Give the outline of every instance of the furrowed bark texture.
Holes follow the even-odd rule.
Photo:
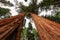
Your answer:
[[[22,13],[19,15],[8,18],[0,20],[0,40],[20,40],[20,33],[23,25],[23,21],[25,14],[26,13]]]
[[[43,40],[60,40],[60,24],[54,22],[44,18],[36,15],[35,14],[31,14],[32,18],[33,19],[37,29],[39,36],[40,39]]]

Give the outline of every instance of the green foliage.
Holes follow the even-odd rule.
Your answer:
[[[9,12],[10,10],[5,8],[1,8],[0,6],[0,18],[3,18],[1,17],[5,18],[10,17],[11,13]],[[4,6],[13,6],[13,5],[10,1],[4,0],[0,0],[0,3],[4,4]]]
[[[5,8],[1,8],[0,6],[0,19],[1,17],[2,16],[7,17],[8,15],[8,17],[12,14],[9,12],[10,10]]]
[[[60,12],[57,12],[55,16],[48,16],[44,18],[47,18],[53,21],[60,23]]]
[[[27,28],[25,27],[24,27],[21,32],[21,36],[20,40],[39,40],[39,37],[37,32],[36,29],[32,29],[32,33],[31,34],[28,30],[28,26]],[[28,39],[29,36],[30,39]],[[27,34],[28,33],[30,34]]]
[[[32,25],[29,21],[29,27],[23,27],[22,31],[21,32],[21,40],[39,40],[37,31],[35,30],[37,29],[32,28]]]
[[[29,26],[27,30],[27,36],[28,40],[35,40],[34,37],[34,36],[32,32],[33,27],[32,29],[32,25],[29,21]]]
[[[60,7],[60,0],[44,0],[38,4],[37,5],[37,0],[31,0],[31,4],[30,2],[29,6],[26,6],[21,3],[21,8],[23,12],[24,9],[24,12],[31,12],[37,14],[38,14],[38,8],[40,7],[41,10],[47,10],[47,9],[51,10],[51,6],[53,6],[53,9],[57,7]],[[28,0],[24,0],[26,1]]]
[[[55,16],[58,18],[60,18],[60,12],[57,12]]]
[[[37,0],[31,0],[31,4],[30,2],[29,6],[26,6],[22,4],[24,3],[20,3],[20,8],[21,8],[20,12],[26,12],[26,16],[28,19],[31,18],[30,13],[38,14],[39,5],[38,7],[39,4],[37,4]]]
[[[12,2],[11,4],[10,1],[2,0],[0,0],[0,1],[0,2],[4,4],[5,5],[13,6]]]
[[[38,14],[38,7],[39,9],[37,2],[37,0],[31,0],[31,4],[30,2],[29,6],[26,6],[21,3],[20,2],[22,13],[23,11],[26,12],[31,12],[37,14]]]
[[[29,21],[29,25],[28,30],[32,30],[33,28],[32,29],[32,25]]]
[[[44,0],[38,4],[37,5],[37,0],[31,0],[30,4],[28,5],[30,6],[26,6],[21,3],[20,2],[21,8],[21,12],[24,12],[31,13],[31,12],[35,14],[38,14],[39,7],[40,8],[42,12],[44,10],[48,11],[46,10],[51,10],[51,7],[52,5],[54,10],[56,7],[60,7],[60,0]],[[29,17],[31,16],[26,16]],[[25,0],[25,1],[26,1],[27,0]],[[29,14],[28,13],[28,15],[29,15]]]
[[[27,40],[27,29],[28,28],[24,27],[21,32],[21,36],[20,40]]]
[[[50,9],[52,9],[49,7],[53,5],[53,9],[56,7],[60,7],[60,0],[44,0],[40,3],[39,4],[41,5],[39,5],[41,9],[47,9],[45,10]]]
[[[34,35],[35,40],[40,40],[39,37],[38,33],[36,29],[33,29],[32,31]]]
[[[27,6],[25,6],[21,3],[20,2],[21,10],[19,11],[24,12],[28,10]]]

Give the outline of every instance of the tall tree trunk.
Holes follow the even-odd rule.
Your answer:
[[[60,24],[54,22],[44,18],[36,15],[35,14],[31,14],[32,17],[35,23],[39,36],[41,40],[60,40]]]
[[[18,40],[19,40],[21,39],[20,38],[20,36],[18,36],[17,35],[20,35],[20,31],[22,27],[23,22],[22,24],[22,22],[24,18],[25,14],[26,13],[22,13],[22,14],[9,18],[1,20],[0,23],[1,23],[0,26],[1,24],[0,29],[0,40],[16,40],[18,39],[16,39],[16,36],[18,37],[17,38],[19,38]],[[11,21],[10,22],[10,20],[11,20]]]

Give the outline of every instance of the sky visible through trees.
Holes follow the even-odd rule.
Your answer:
[[[41,16],[45,18],[48,18],[49,20],[54,21],[60,23],[60,4],[59,3],[60,3],[60,1],[59,0],[57,1],[57,0],[50,0],[49,2],[48,0],[44,0],[42,1],[42,0],[39,0],[36,2],[36,0],[31,1],[31,0],[26,0],[26,3],[25,0],[8,0],[8,2],[7,1],[3,1],[1,0],[0,2],[2,2],[0,5],[0,16],[4,16],[6,18],[6,15],[8,15],[10,17],[12,12],[12,16],[14,16],[19,14],[19,12],[35,13],[36,14],[36,13],[39,14],[38,16]],[[28,33],[25,33],[28,34],[28,36],[26,35],[28,37],[27,39],[33,40],[34,38],[32,37],[32,39],[30,39],[30,36],[35,36],[33,35],[34,33],[31,33],[31,31],[34,31],[32,30],[32,26],[33,26],[33,28],[35,28],[36,29],[35,25],[34,25],[34,21],[32,20],[32,18],[27,18],[27,14],[26,13],[25,20],[26,20],[26,23],[24,21],[25,24],[24,27],[27,27],[27,30],[25,29],[22,30],[23,32],[22,33],[24,32],[24,30]],[[29,32],[31,35],[29,35]],[[36,5],[34,5],[35,3]],[[35,10],[37,8],[37,10]],[[9,15],[8,13],[10,13]],[[37,36],[39,36],[36,34]],[[18,3],[21,3],[21,4]],[[9,9],[11,9],[9,10]],[[7,14],[5,15],[5,14]],[[2,4],[3,3],[3,4]],[[22,5],[21,5],[22,4]],[[39,5],[38,5],[39,4]],[[6,8],[6,9],[5,9]],[[21,10],[22,10],[22,11]],[[28,14],[29,15],[29,14]],[[43,16],[42,15],[43,15]],[[28,16],[29,17],[29,16]],[[31,27],[31,28],[30,28]],[[36,32],[36,31],[35,32]],[[23,34],[22,34],[23,35]]]
[[[11,9],[11,12],[13,16],[19,14],[15,11],[18,10],[14,8],[17,7],[17,6],[14,1],[15,0],[11,0],[9,1],[15,5],[12,7],[4,6],[1,4],[0,3],[0,7],[8,8]],[[47,13],[44,9],[44,11],[42,11],[40,15],[47,15],[45,14],[49,15],[50,14],[51,16],[51,11],[52,11],[54,10],[49,10]],[[23,2],[24,5],[28,6],[30,1],[30,0],[27,1],[29,2],[25,2],[24,0],[18,0],[18,2]],[[43,0],[39,0],[38,2],[42,1]],[[40,11],[40,10],[39,9],[39,11]]]
[[[24,0],[7,0],[10,1],[12,4],[14,4],[14,6],[10,7],[10,6],[4,6],[3,4],[0,4],[0,7],[2,7],[2,8],[9,8],[11,10],[10,12],[12,13],[12,16],[19,14],[16,11],[17,10],[20,9],[18,8],[19,4],[18,4],[19,2],[22,2],[24,5],[28,6],[31,1],[29,0],[26,2]],[[40,14],[39,14],[39,17],[40,15],[44,15],[45,16],[45,15],[52,15],[52,13],[55,13],[53,10],[49,10],[46,12],[46,10],[43,10],[43,11],[39,10],[39,12]],[[43,1],[42,0],[38,0],[38,3]],[[29,19],[26,18],[27,21],[29,21]],[[17,5],[16,2],[17,2]],[[18,2],[17,1],[18,1]],[[47,5],[48,5],[48,4]],[[41,12],[40,11],[41,11]],[[28,22],[27,22],[28,23]],[[26,24],[27,25],[27,24]]]
[[[10,12],[12,13],[12,16],[17,15],[18,13],[16,12],[16,10],[20,9],[18,8],[19,4],[18,4],[19,2],[23,2],[24,5],[28,6],[31,1],[30,0],[27,0],[27,2],[24,1],[24,0],[7,0],[10,1],[11,3],[14,4],[14,6],[10,7],[9,6],[4,6],[3,4],[0,4],[0,7],[2,7],[2,8],[7,8],[11,10]],[[52,15],[52,13],[55,13],[53,10],[49,10],[46,12],[46,10],[43,10],[42,12],[40,9],[39,12],[40,14],[39,14],[39,17],[40,15],[44,15],[45,16],[45,15]],[[24,25],[28,27],[27,23],[28,24],[28,22],[30,22],[29,19],[25,18],[27,20],[26,25]],[[42,0],[38,0],[38,3],[43,1]],[[34,27],[34,23],[32,23]],[[17,5],[16,5],[16,2],[17,2]],[[18,1],[18,2],[17,1]],[[40,12],[41,11],[41,12]]]

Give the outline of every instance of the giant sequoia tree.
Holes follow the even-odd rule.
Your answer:
[[[22,9],[20,10],[21,12],[26,12],[29,16],[26,16],[29,17],[31,15],[27,13],[34,13],[34,14],[38,14],[39,7],[42,10],[43,9],[43,10],[46,10],[49,9],[50,10],[51,8],[50,6],[53,6],[53,9],[55,9],[56,7],[60,7],[60,4],[59,3],[60,3],[60,1],[59,0],[57,1],[57,0],[51,0],[49,1],[49,0],[44,0],[41,3],[37,4],[37,0],[31,0],[31,3],[29,4],[29,6],[26,6],[21,3],[20,4],[21,7],[20,8]],[[33,34],[31,34],[30,30],[33,30],[30,28],[28,29],[28,33],[27,34],[31,34],[31,35],[26,36],[29,37],[28,39],[30,40],[34,40],[34,38],[30,39],[31,36],[35,36]],[[6,9],[4,9],[3,10],[1,9],[1,11],[0,12],[4,12],[4,13],[1,13],[2,16],[3,14],[5,15],[4,13],[8,13],[9,11],[8,9],[6,10]],[[0,2],[6,4],[6,5],[10,5],[9,2],[6,2],[6,0],[3,1],[1,0]],[[20,30],[18,34],[20,35]],[[6,10],[5,12],[4,10]],[[36,20],[35,22],[37,22]],[[32,25],[30,24],[30,26]],[[24,0],[27,1],[27,0]],[[33,15],[34,16],[34,15]],[[39,20],[39,19],[38,19]],[[40,21],[39,21],[40,22]],[[37,23],[36,23],[37,24]]]

